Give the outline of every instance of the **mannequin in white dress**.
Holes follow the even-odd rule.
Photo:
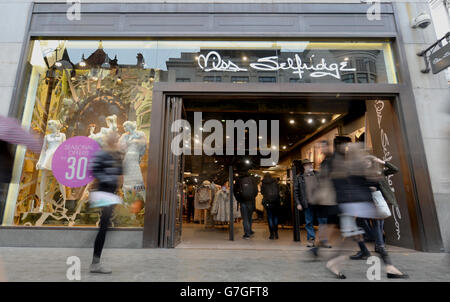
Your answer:
[[[113,132],[117,133],[118,128],[117,127],[117,117],[116,115],[112,115],[105,118],[107,126],[108,127],[102,127],[98,133],[94,133],[95,129],[95,125],[92,124],[90,127],[90,133],[89,138],[91,138],[97,141],[100,145],[100,146],[104,147],[103,138],[110,133]]]
[[[45,203],[49,202],[46,195],[46,190],[49,178],[51,174],[52,166],[52,159],[54,154],[56,150],[66,139],[65,133],[59,133],[62,126],[60,122],[56,120],[49,120],[47,127],[49,129],[50,133],[45,136],[43,145],[38,162],[36,166],[37,169],[42,171],[40,184],[39,197],[41,202],[40,203],[39,211],[42,212]],[[64,206],[66,199],[66,190],[64,185],[59,184],[60,191],[62,195],[64,202]]]
[[[125,154],[123,162],[124,171],[123,188],[124,193],[128,191],[143,192],[145,188],[141,171],[140,164],[141,158],[145,153],[147,140],[144,132],[136,130],[136,122],[132,121],[126,121],[123,125],[125,132],[120,138],[119,143]],[[141,198],[145,198],[145,194],[142,194]]]

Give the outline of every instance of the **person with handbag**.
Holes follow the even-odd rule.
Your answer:
[[[371,174],[378,180],[375,186],[371,186],[373,200],[380,218],[378,219],[363,219],[365,225],[371,225],[373,228],[366,228],[365,232],[372,232],[375,239],[375,252],[379,254],[386,266],[387,274],[388,278],[408,278],[408,275],[401,273],[392,263],[388,253],[386,251],[383,237],[384,229],[384,219],[390,217],[391,213],[389,209],[388,203],[394,206],[398,206],[396,198],[387,181],[386,176],[392,175],[398,172],[399,170],[396,166],[386,161],[384,161],[372,155],[369,155],[365,157],[367,166],[372,172]],[[358,253],[349,258],[353,260],[365,260],[372,255],[366,248],[361,248]]]
[[[280,194],[279,185],[276,179],[272,177],[270,173],[266,173],[263,178],[262,183],[261,189],[261,193],[263,196],[263,200],[262,202],[265,209],[266,209],[269,228],[270,235],[269,240],[278,239],[278,210],[280,206]]]

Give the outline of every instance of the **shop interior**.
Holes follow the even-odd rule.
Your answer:
[[[241,170],[246,170],[260,181],[266,172],[278,180],[280,190],[279,227],[279,240],[268,240],[269,234],[266,212],[262,204],[262,195],[258,192],[253,217],[253,229],[255,233],[251,240],[253,244],[293,245],[293,223],[294,207],[292,181],[292,170],[294,160],[308,159],[314,163],[314,169],[319,170],[324,154],[317,143],[324,140],[328,141],[331,146],[336,135],[345,135],[351,137],[353,142],[363,142],[370,146],[370,140],[365,142],[366,122],[366,100],[343,98],[337,95],[331,97],[298,97],[294,98],[246,97],[226,97],[210,99],[206,97],[192,97],[182,98],[187,119],[194,126],[194,112],[202,112],[203,122],[213,119],[220,121],[223,125],[229,120],[238,121],[255,120],[258,125],[260,120],[279,120],[279,143],[270,143],[270,130],[267,131],[267,145],[279,152],[279,161],[271,166],[260,166],[261,155],[248,155],[248,130],[246,130],[246,155],[239,156],[219,155],[189,155],[184,157],[184,199],[182,211],[182,234],[180,247],[219,245],[229,239],[230,227],[229,217],[230,197],[221,192],[224,186],[229,190],[229,167],[233,166],[233,178],[238,177]],[[241,216],[236,200],[233,207],[234,229],[234,241],[242,241],[243,230]],[[212,187],[211,198],[208,204],[200,204],[195,196],[204,185]],[[300,229],[304,228],[304,215],[300,212]],[[301,231],[301,241],[305,241],[305,232]],[[223,147],[227,137],[224,126]],[[193,134],[192,141],[198,140],[198,134]],[[202,132],[203,139],[211,133]],[[262,139],[262,135],[258,133],[258,140]]]

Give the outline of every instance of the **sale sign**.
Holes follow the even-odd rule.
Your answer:
[[[57,181],[65,186],[74,188],[84,186],[91,182],[94,178],[89,170],[89,165],[94,156],[95,153],[101,149],[100,145],[93,139],[83,136],[76,136],[67,140],[60,145],[55,152],[52,159],[52,170]]]

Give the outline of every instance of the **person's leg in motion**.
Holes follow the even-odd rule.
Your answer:
[[[350,256],[350,259],[353,260],[367,260],[367,258],[371,256],[371,255],[364,242],[363,236],[362,235],[358,235],[354,237],[354,240],[357,242],[360,249],[360,250],[357,254]]]
[[[249,216],[249,212],[248,205],[244,202],[243,201],[240,205],[242,220],[244,231],[244,236],[242,236],[246,239],[248,239],[250,236]]]
[[[249,235],[253,235],[254,233],[254,231],[252,229],[253,214],[255,210],[255,200],[251,201],[250,201],[248,205],[249,212],[248,216],[249,218],[249,228],[250,232]]]
[[[267,217],[269,228],[270,235],[269,239],[272,240],[274,239],[274,223],[273,210],[269,208],[267,208]]]
[[[312,207],[309,207],[304,210],[305,220],[305,228],[307,232],[307,240],[308,242],[307,247],[314,247],[315,235],[315,233],[313,223],[313,218],[314,218],[312,209],[310,208]]]
[[[94,251],[92,263],[90,269],[90,273],[112,273],[109,269],[104,268],[100,263],[100,260],[105,240],[107,231],[112,214],[113,210],[113,205],[108,207],[104,207],[102,210],[99,226],[99,230],[96,237],[94,245]]]
[[[278,236],[278,214],[277,209],[273,209],[272,211],[273,221],[274,235],[275,239],[276,239],[280,238]]]
[[[327,235],[328,229],[328,219],[325,217],[318,217],[319,228],[318,232],[319,244],[320,247],[329,248],[333,247],[328,243],[328,233]]]

